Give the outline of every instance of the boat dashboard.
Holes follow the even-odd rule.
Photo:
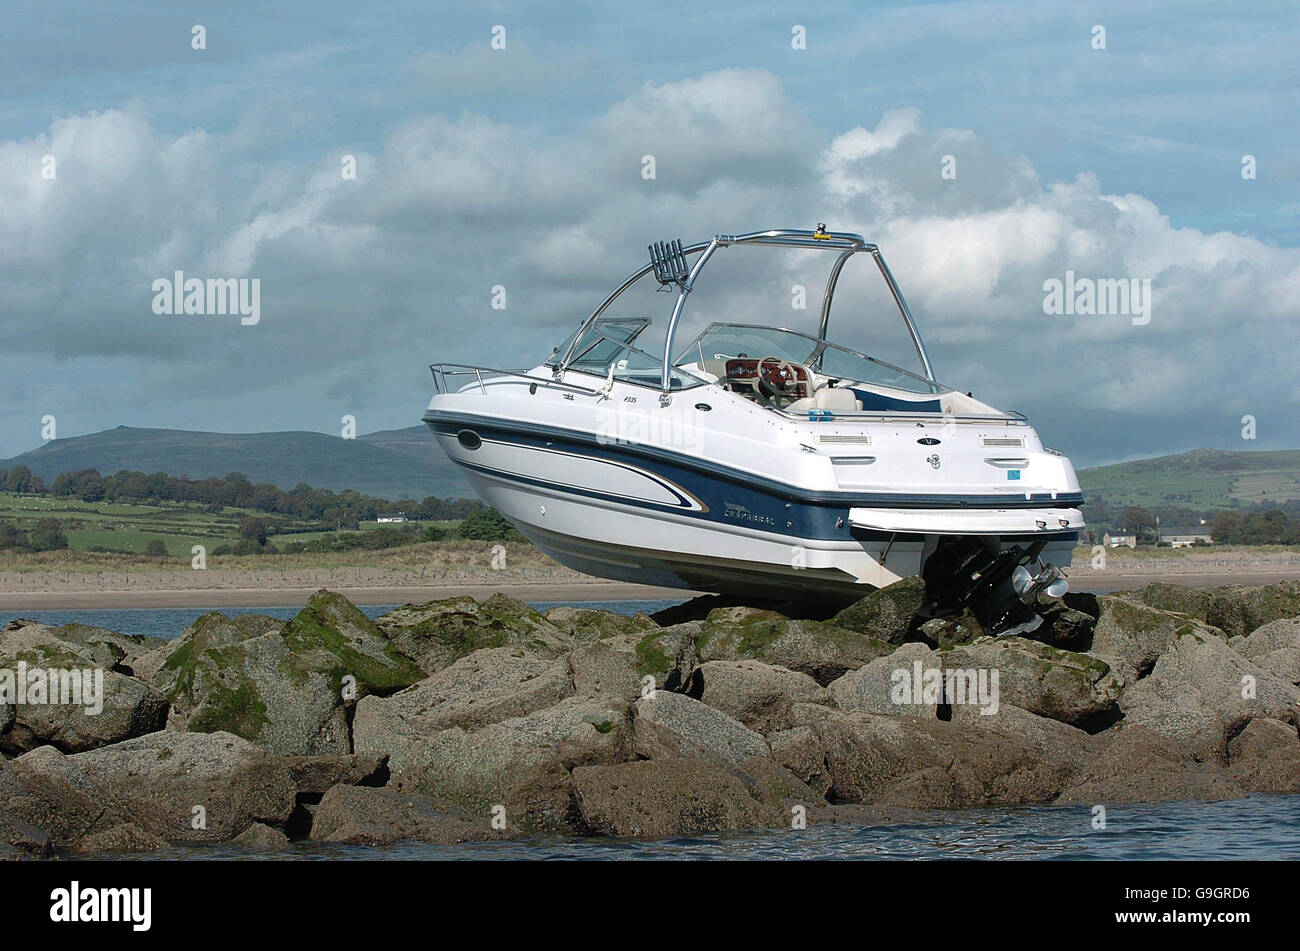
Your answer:
[[[742,357],[727,359],[724,366],[725,385],[728,389],[754,399],[761,397],[771,400],[781,396],[790,400],[807,398],[815,387],[814,375],[804,366],[773,356],[760,359]]]

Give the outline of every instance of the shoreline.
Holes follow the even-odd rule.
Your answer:
[[[307,588],[205,588],[145,591],[135,590],[88,590],[53,592],[0,592],[0,611],[30,610],[54,610],[74,608],[129,609],[208,607],[301,607],[315,591],[323,587],[347,597],[352,603],[360,605],[415,604],[468,595],[480,601],[498,592],[528,602],[577,601],[587,602],[686,599],[697,596],[698,592],[619,582],[593,580],[589,582],[542,582],[528,583],[358,587],[328,584]]]
[[[326,578],[318,585],[296,587],[236,586],[226,587],[135,589],[105,589],[95,586],[66,590],[0,591],[0,611],[9,612],[87,608],[112,609],[262,607],[301,607],[316,589],[327,588],[360,605],[415,604],[467,595],[480,600],[499,593],[528,602],[584,602],[650,600],[686,600],[706,592],[601,580],[509,582],[495,584],[466,582],[434,585],[351,585]],[[1071,578],[1071,591],[1097,593],[1139,588],[1153,582],[1168,582],[1196,588],[1230,585],[1257,586],[1300,578],[1300,570],[1276,568],[1215,570],[1121,571],[1076,572]]]

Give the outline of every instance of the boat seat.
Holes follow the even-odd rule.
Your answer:
[[[894,398],[870,391],[858,389],[850,390],[859,400],[862,408],[869,412],[892,412],[931,413],[938,414],[942,412],[941,400],[935,399],[927,399],[909,400]]]
[[[708,358],[701,361],[701,365],[703,370],[715,377],[718,382],[726,382],[727,378],[726,369],[726,359]]]
[[[843,412],[855,412],[863,409],[853,390],[823,386],[814,393],[813,397],[807,397],[796,400],[786,407],[787,412],[800,413],[815,409],[822,409]]]

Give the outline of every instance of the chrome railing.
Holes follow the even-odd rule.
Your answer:
[[[554,388],[572,391],[586,395],[598,395],[598,390],[567,383],[552,378],[530,375],[528,370],[497,369],[478,365],[440,363],[430,365],[436,395],[462,392],[472,384],[476,384],[479,392],[486,395],[488,386],[502,384]]]

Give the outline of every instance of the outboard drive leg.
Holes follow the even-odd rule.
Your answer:
[[[969,609],[989,633],[999,636],[1032,632],[1040,626],[1043,620],[1036,608],[1042,598],[1059,599],[1068,591],[1068,581],[1058,566],[1041,561],[1039,556],[1046,542],[1035,542],[1026,548],[1018,546],[999,552],[989,549],[974,539],[968,539],[935,553],[927,564],[925,575],[928,585],[942,603]]]

